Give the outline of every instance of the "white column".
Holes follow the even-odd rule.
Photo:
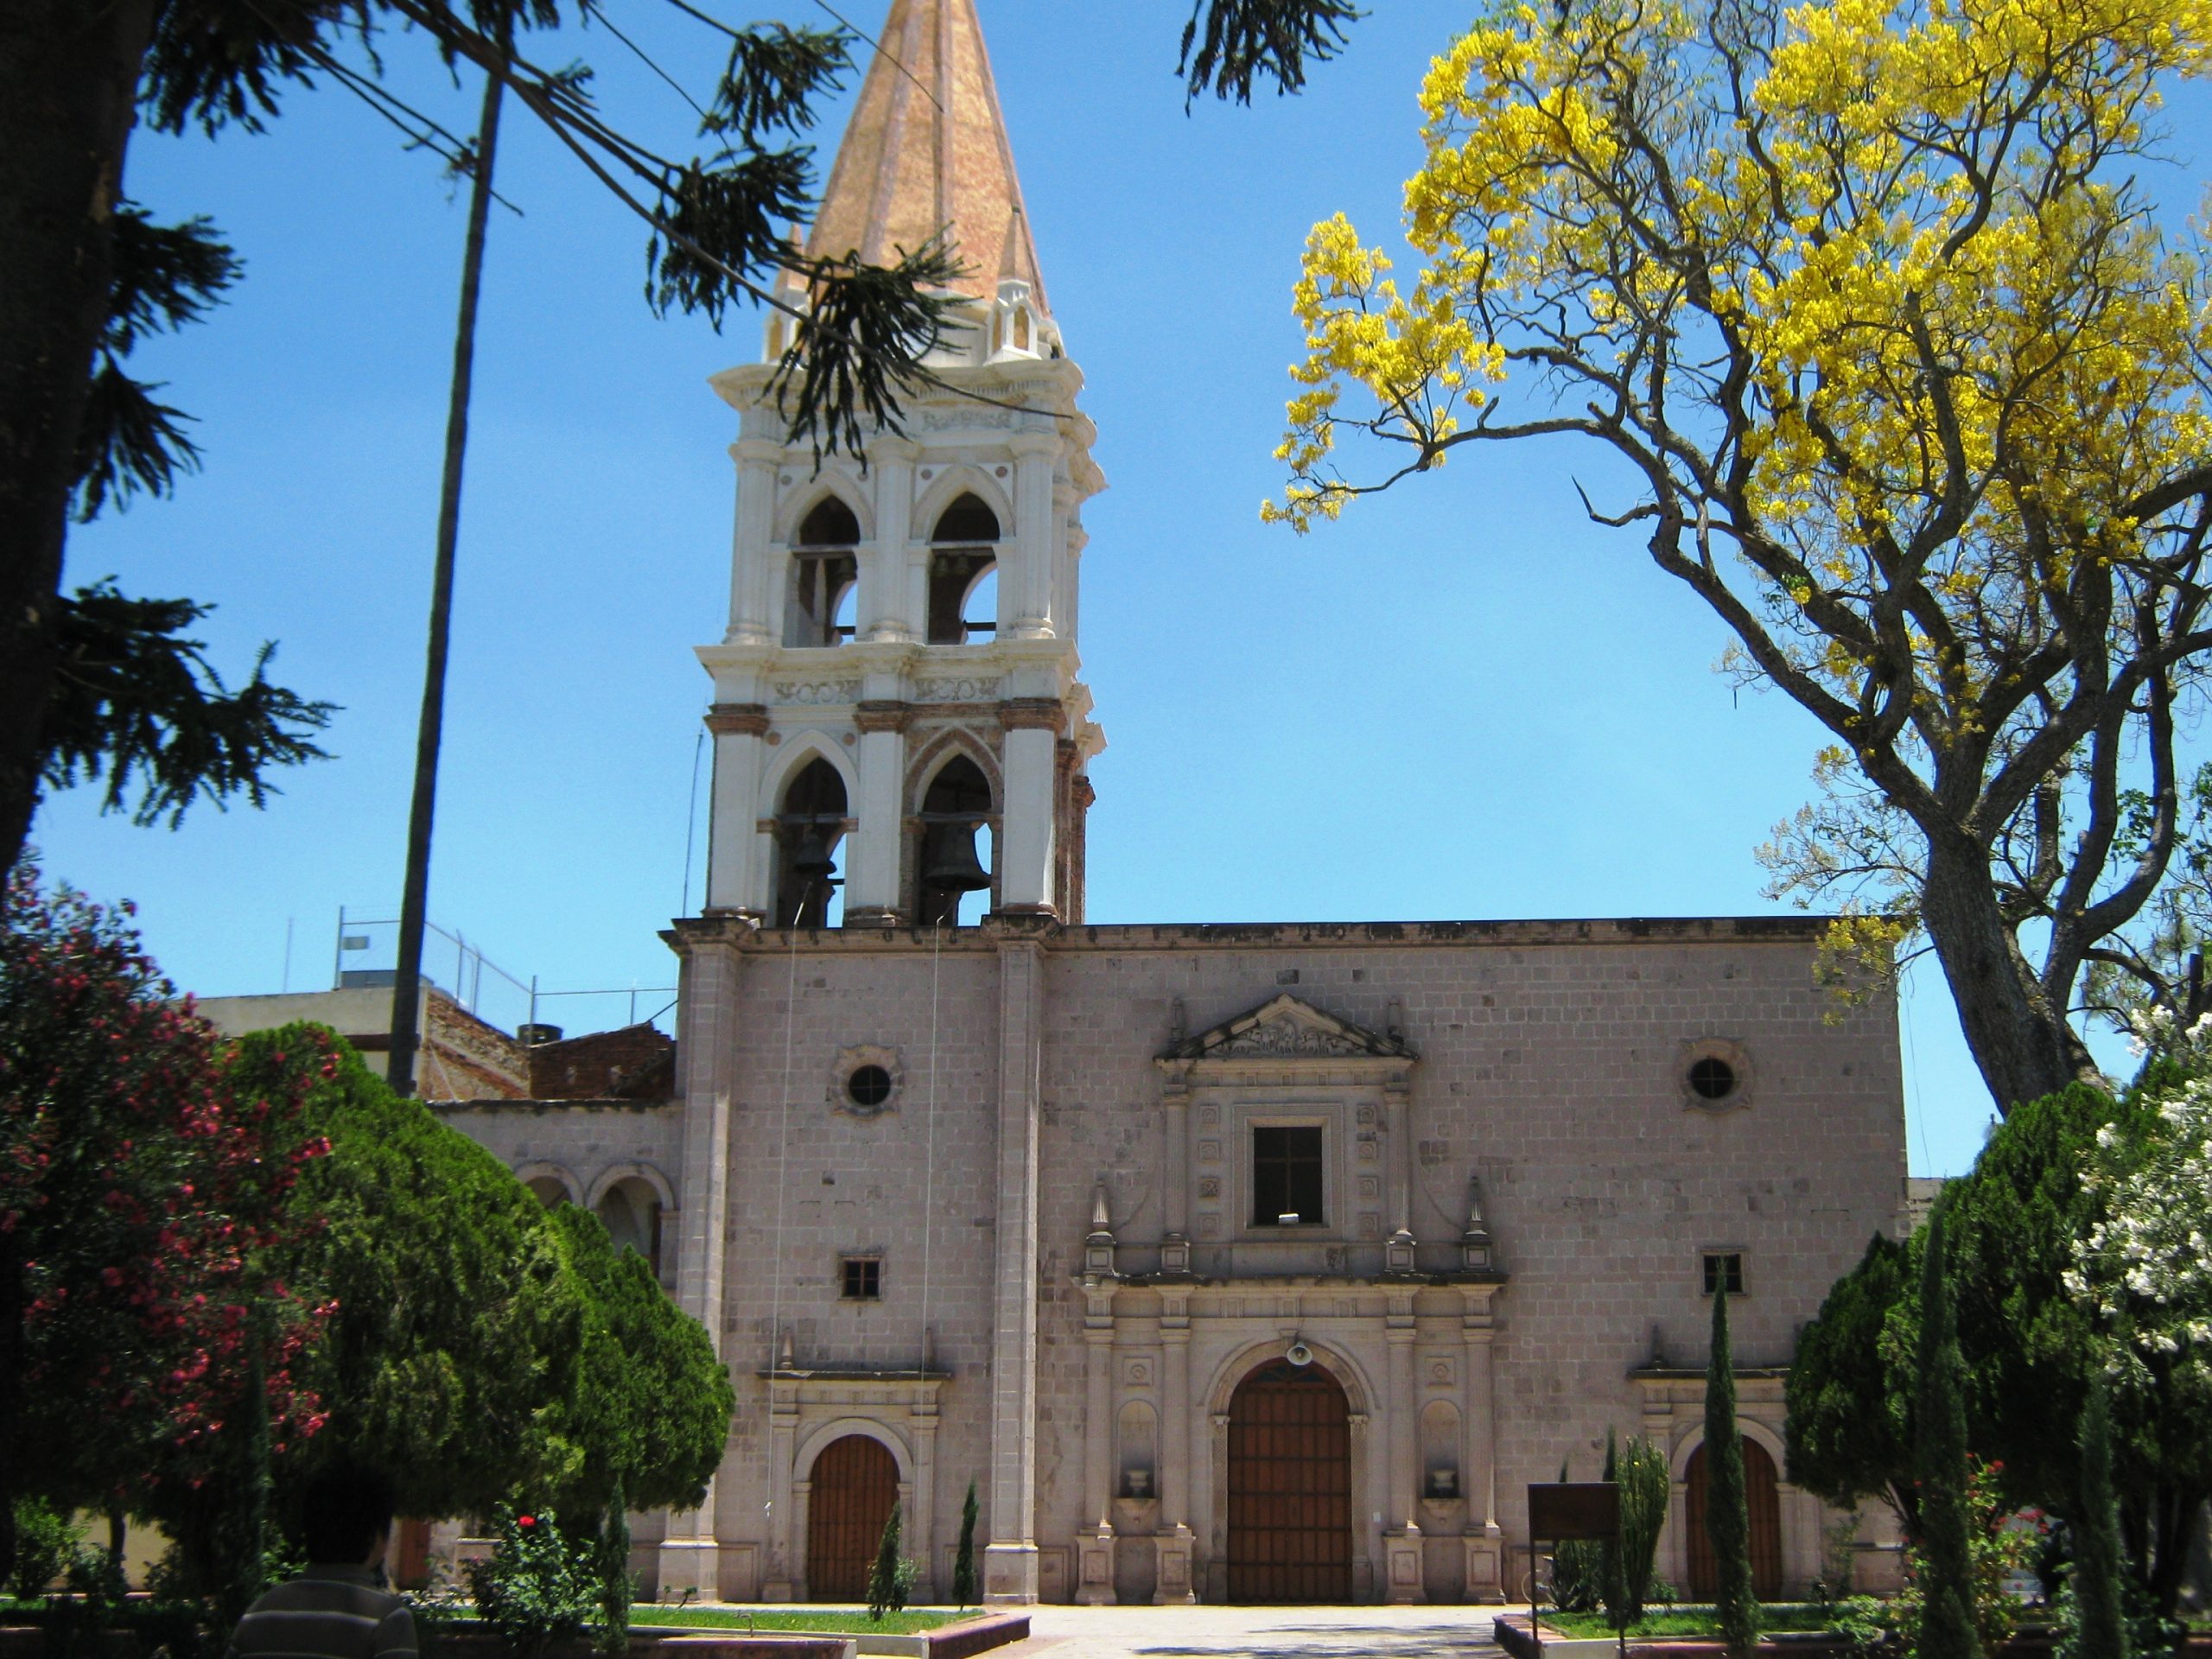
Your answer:
[[[854,718],[860,732],[858,827],[848,874],[844,913],[846,925],[893,922],[899,899],[899,863],[903,817],[900,798],[907,711],[905,704],[862,702]]]
[[[715,704],[705,719],[714,741],[706,908],[766,917],[772,907],[767,874],[760,855],[759,785],[761,769],[761,737],[769,728],[766,710],[758,704]]]
[[[1033,1604],[1038,1597],[1038,1556],[1034,1534],[1038,1268],[1039,1240],[1036,1202],[1039,1166],[1039,1086],[1043,985],[1042,949],[1034,938],[1002,935],[997,950],[1000,976],[996,1230],[991,1402],[992,1426],[990,1535],[984,1558],[984,1599],[987,1604]]]
[[[770,561],[777,469],[784,455],[781,444],[766,438],[747,438],[732,446],[730,453],[737,463],[739,481],[733,542],[728,643],[755,645],[774,644],[780,634],[780,617],[766,611],[766,567]]]
[[[1058,542],[1058,525],[1053,511],[1053,471],[1062,445],[1057,437],[1048,433],[1015,433],[1009,446],[1015,457],[1015,536],[1014,557],[1001,560],[1001,613],[1006,620],[1002,638],[1050,638],[1054,633],[1053,593]]]
[[[924,624],[911,610],[908,549],[913,462],[919,448],[908,440],[886,435],[869,443],[868,453],[874,481],[874,531],[872,556],[862,561],[858,609],[861,639],[886,640],[920,639]]]
[[[738,1012],[740,956],[727,934],[721,938],[696,938],[690,943],[683,1028],[691,1049],[683,1105],[682,1186],[677,1237],[678,1304],[706,1329],[718,1357],[724,1351],[725,1229],[731,1122],[731,1066]],[[718,1545],[715,1487],[712,1481],[699,1508],[670,1516],[659,1550],[658,1577],[664,1595],[690,1589],[701,1600],[718,1600]]]
[[[1000,704],[1000,719],[1005,727],[1005,778],[997,873],[1001,908],[1014,912],[1050,911],[1055,898],[1053,874],[1056,850],[1055,786],[1057,779],[1057,736],[1065,713],[1056,699],[1021,699]]]

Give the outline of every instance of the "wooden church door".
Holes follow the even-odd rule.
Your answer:
[[[1778,1600],[1782,1589],[1782,1560],[1777,1475],[1771,1457],[1757,1443],[1745,1438],[1741,1442],[1745,1467],[1754,1594],[1763,1600]],[[1700,1445],[1693,1453],[1687,1471],[1686,1513],[1691,1597],[1709,1601],[1718,1592],[1715,1557],[1705,1526],[1709,1481],[1706,1446]]]
[[[1233,1603],[1349,1603],[1352,1595],[1349,1405],[1341,1386],[1322,1369],[1277,1361],[1258,1368],[1240,1384],[1230,1405],[1228,1483],[1228,1598]]]
[[[806,1585],[809,1599],[814,1602],[866,1603],[868,1578],[882,1532],[898,1494],[897,1466],[889,1449],[868,1436],[856,1434],[842,1437],[823,1449],[814,1462],[809,1499]]]

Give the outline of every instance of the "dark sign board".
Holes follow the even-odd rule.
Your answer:
[[[1548,1542],[1611,1538],[1618,1531],[1618,1485],[1612,1482],[1530,1484],[1528,1489],[1530,1538]]]

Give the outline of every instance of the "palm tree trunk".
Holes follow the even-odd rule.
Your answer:
[[[450,394],[423,702],[420,717],[400,927],[398,961],[392,1004],[387,1076],[393,1089],[403,1096],[414,1094],[420,1013],[419,987],[426,919],[428,882],[448,648],[451,607],[476,324],[504,80],[496,73],[487,76],[476,146]]]

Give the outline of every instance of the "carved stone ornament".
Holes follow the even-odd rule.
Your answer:
[[[954,677],[918,679],[915,683],[918,700],[929,702],[965,702],[994,701],[997,698],[1001,683],[999,677]]]
[[[862,685],[862,680],[854,678],[810,682],[779,682],[772,686],[776,696],[783,702],[795,704],[830,704],[853,702],[858,699]]]
[[[1171,1046],[1160,1058],[1161,1062],[1263,1059],[1321,1059],[1371,1061],[1406,1061],[1416,1057],[1402,1039],[1376,1033],[1321,1010],[1286,992],[1254,1010]]]

